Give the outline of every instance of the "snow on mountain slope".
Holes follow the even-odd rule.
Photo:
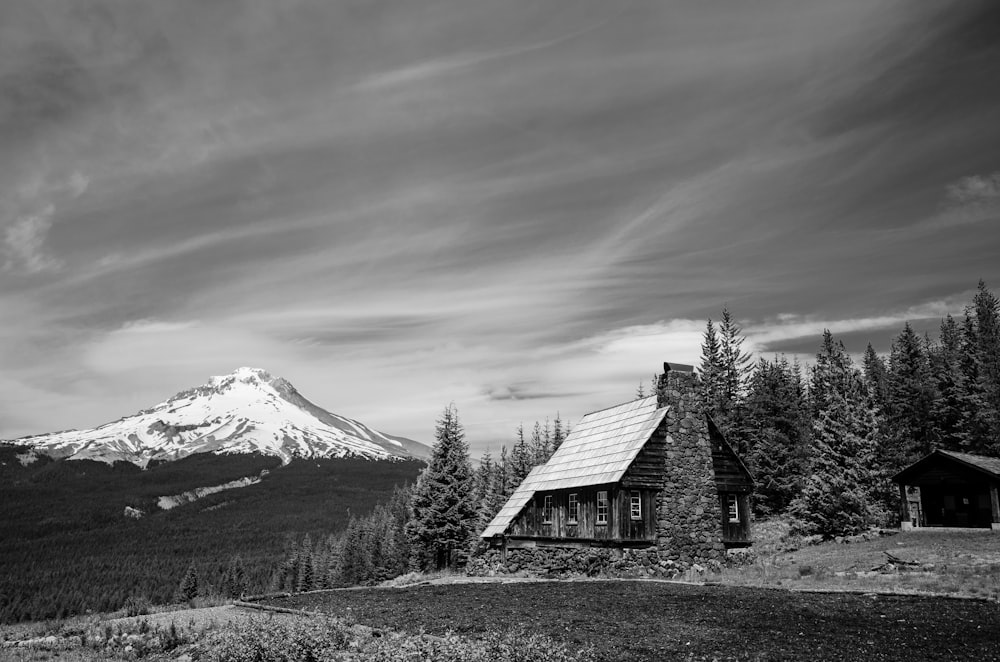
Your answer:
[[[357,421],[328,412],[308,401],[287,381],[255,368],[240,368],[229,375],[211,378],[207,384],[181,392],[152,408],[91,430],[72,430],[17,439],[16,443],[28,445],[51,456],[112,462],[122,460],[145,467],[152,460],[174,460],[196,453],[210,452],[222,454],[255,453],[277,456],[287,463],[294,457],[363,457],[372,459],[430,457],[430,448],[415,441],[378,432]]]

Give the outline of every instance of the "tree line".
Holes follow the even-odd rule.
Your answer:
[[[782,356],[756,360],[741,348],[745,338],[727,310],[723,311],[721,324],[708,323],[703,338],[700,372],[704,399],[711,415],[746,462],[756,479],[755,510],[759,516],[789,515],[800,532],[829,536],[853,533],[875,525],[895,525],[898,521],[899,495],[890,477],[935,448],[1000,457],[1000,302],[982,281],[961,320],[948,315],[941,322],[938,337],[919,336],[908,322],[894,339],[888,356],[879,355],[869,343],[859,366],[830,331],[824,331],[814,363],[806,370]]]
[[[478,545],[478,535],[493,518],[508,498],[535,466],[545,463],[570,432],[557,415],[553,421],[535,422],[529,433],[520,424],[510,450],[503,444],[496,459],[488,450],[474,469],[456,406],[448,405],[437,423],[432,455],[427,466],[414,483],[397,489],[388,503],[377,506],[369,515],[351,518],[345,530],[326,536],[317,544],[309,536],[289,541],[284,559],[271,582],[272,590],[299,591],[380,582],[406,573],[432,571],[462,566]]]

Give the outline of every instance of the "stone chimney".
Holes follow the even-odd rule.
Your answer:
[[[664,371],[657,383],[657,405],[669,408],[664,421],[666,440],[664,487],[660,494],[658,506],[657,546],[661,553],[675,560],[693,562],[721,558],[725,549],[722,542],[721,507],[715,480],[712,450],[706,418],[699,393],[699,380],[691,365],[664,363]]]

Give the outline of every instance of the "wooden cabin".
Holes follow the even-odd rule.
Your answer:
[[[1000,458],[982,456],[938,449],[932,452],[895,475],[892,480],[899,485],[901,500],[901,523],[904,530],[922,527],[950,527],[1000,529]]]
[[[691,367],[667,363],[658,394],[587,414],[546,463],[533,469],[481,535],[495,546],[509,547],[546,545],[683,548],[689,558],[715,557],[724,548],[750,545],[749,496],[754,486],[751,475],[713,422],[703,413],[697,399],[697,379]]]

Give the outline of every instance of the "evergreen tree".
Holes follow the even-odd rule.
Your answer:
[[[965,384],[961,368],[962,346],[961,330],[953,317],[949,315],[941,322],[939,342],[931,348],[929,359],[937,396],[932,405],[932,416],[935,436],[943,447],[953,450],[961,450],[961,428],[963,417],[963,396],[965,392]]]
[[[231,557],[221,583],[221,591],[224,597],[233,598],[240,598],[247,588],[247,584],[246,573],[242,559],[239,555]]]
[[[635,399],[641,399],[645,397],[645,394],[643,382],[640,380],[635,396]]]
[[[744,395],[747,383],[753,367],[751,354],[743,350],[742,346],[746,340],[739,325],[733,320],[728,309],[724,308],[722,312],[722,321],[719,327],[719,334],[720,356],[722,372],[721,379],[722,397],[726,410],[724,419],[732,418],[734,410]]]
[[[925,345],[907,322],[901,334],[893,341],[888,370],[888,397],[886,405],[887,435],[880,458],[881,465],[892,475],[932,450],[936,440],[934,423],[932,414],[935,397],[931,368]]]
[[[966,309],[966,319],[963,329],[963,380],[965,385],[962,438],[964,451],[989,455],[1000,455],[1000,301],[987,288],[984,282],[980,281],[972,306]]]
[[[880,412],[884,412],[888,409],[889,393],[888,378],[887,374],[888,370],[884,360],[875,351],[872,345],[868,343],[863,361],[863,371],[866,385],[873,404]]]
[[[303,592],[313,590],[313,554],[311,536],[306,534],[299,549],[297,576],[295,588],[296,592]]]
[[[540,423],[536,421],[532,430],[529,452],[531,468],[543,463],[548,459],[549,452],[548,445],[548,441]]]
[[[429,464],[420,477],[414,489],[411,506],[411,517],[406,527],[413,554],[413,563],[419,570],[440,569],[464,563],[464,553],[475,531],[476,509],[472,499],[472,471],[463,430],[453,405],[446,408],[436,428],[436,439]]]
[[[801,374],[789,364],[785,357],[770,362],[761,358],[751,376],[745,407],[746,411],[744,429],[749,450],[746,460],[756,480],[754,507],[757,513],[764,516],[774,515],[783,511],[800,491],[808,458],[809,416]]]
[[[826,330],[811,374],[812,426],[808,471],[801,491],[789,506],[788,512],[795,520],[795,529],[803,533],[830,536],[855,533],[879,521],[885,515],[877,505],[885,479],[877,467],[878,428],[861,373],[854,366],[842,343],[835,340],[830,332]]]
[[[525,438],[523,424],[518,426],[517,431],[517,440],[511,452],[510,461],[509,479],[512,487],[511,491],[521,484],[533,467],[533,454]]]
[[[562,444],[565,439],[566,434],[558,411],[553,423],[552,448],[552,453],[554,453]]]
[[[199,591],[199,577],[194,561],[188,567],[180,583],[178,591],[178,596],[179,600],[187,602],[193,601],[198,595]]]
[[[474,490],[474,501],[477,505],[477,520],[476,533],[481,532],[492,518],[487,505],[491,497],[490,492],[496,490],[496,469],[491,452],[487,449],[480,459],[479,466],[475,471]]]
[[[713,320],[708,319],[701,348],[702,352],[700,367],[700,392],[702,401],[705,405],[709,414],[714,418],[719,411],[724,408],[719,405],[723,398],[724,383],[722,350]]]
[[[509,454],[506,445],[502,445],[500,456],[497,466],[498,477],[504,499],[508,498],[513,492],[517,486],[514,480]]]
[[[359,519],[352,517],[349,522],[340,539],[339,553],[338,582],[353,585],[363,583],[370,573],[371,567],[371,558],[363,522]]]
[[[748,452],[741,430],[742,423],[742,405],[747,383],[752,367],[750,354],[742,349],[745,339],[739,326],[733,319],[728,309],[724,308],[718,330],[712,320],[708,320],[702,344],[701,375],[701,392],[709,414],[739,454],[744,455]]]

